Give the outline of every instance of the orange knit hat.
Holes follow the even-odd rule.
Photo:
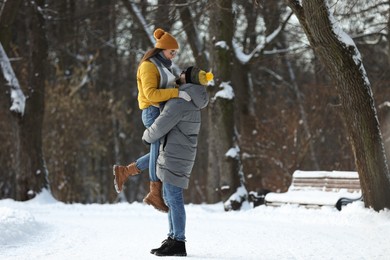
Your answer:
[[[160,28],[159,28],[154,31],[154,37],[156,40],[155,48],[164,49],[179,49],[179,46],[176,40],[172,35]]]

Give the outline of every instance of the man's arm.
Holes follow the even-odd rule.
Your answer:
[[[183,110],[182,106],[186,101],[179,99],[175,99],[167,102],[162,113],[158,117],[152,125],[144,131],[142,139],[148,143],[154,143],[168,133],[181,119]]]

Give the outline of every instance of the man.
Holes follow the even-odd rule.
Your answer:
[[[180,75],[180,83],[185,83],[180,86],[180,91],[184,91],[191,97],[191,101],[187,101],[183,99],[171,99],[167,101],[160,115],[150,127],[145,130],[142,138],[145,143],[152,143],[160,139],[160,149],[157,161],[157,175],[163,184],[163,197],[169,209],[168,213],[169,227],[168,238],[164,240],[160,248],[152,249],[150,253],[160,256],[186,256],[185,239],[185,229],[186,217],[183,196],[183,189],[187,189],[189,184],[189,180],[196,156],[197,145],[197,141],[201,123],[201,109],[207,106],[209,99],[205,86],[213,79],[212,73],[201,70],[195,67],[190,67]]]

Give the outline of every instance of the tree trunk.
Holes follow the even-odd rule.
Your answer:
[[[19,90],[21,97],[25,98],[15,74],[11,65],[8,57],[3,48],[0,42],[0,80],[1,78],[0,87],[1,92],[0,99],[0,141],[1,145],[0,150],[0,198],[15,198],[15,178],[16,172],[19,172],[18,165],[16,162],[20,142],[19,133],[19,129],[17,117],[24,115],[24,109],[20,109],[11,112],[10,108],[13,104],[12,96],[12,90]]]
[[[9,108],[10,100],[3,100],[4,96],[2,94],[2,104],[0,116],[5,124],[4,132],[1,137],[4,141],[1,148],[2,158],[8,158],[7,162],[2,163],[1,167],[2,175],[5,173],[6,179],[1,181],[1,195],[23,201],[33,197],[42,190],[42,188],[47,186],[47,174],[44,162],[42,150],[42,132],[44,101],[45,71],[44,67],[47,54],[47,46],[44,28],[44,20],[40,11],[43,7],[43,1],[35,1],[24,5],[27,20],[19,20],[19,23],[23,21],[31,26],[16,30],[15,34],[20,41],[27,33],[29,48],[29,52],[25,54],[27,62],[26,64],[27,72],[26,80],[22,81],[28,88],[25,92],[28,98],[26,102],[23,114],[11,114]],[[6,27],[13,25],[11,20],[7,20]],[[15,9],[19,6],[15,3]],[[11,96],[8,93],[7,98]]]
[[[15,175],[18,170],[15,164],[13,163],[19,148],[19,133],[18,118],[20,115],[15,114],[10,111],[10,107],[12,103],[11,98],[11,93],[10,88],[20,88],[19,83],[18,86],[14,86],[15,80],[10,84],[3,73],[5,72],[1,68],[0,75],[1,80],[0,87],[0,145],[0,198],[15,198]],[[1,61],[4,65],[6,61],[2,59],[8,59],[5,54],[9,52],[9,48],[11,37],[12,26],[18,11],[19,11],[21,0],[16,0],[14,1],[6,1],[0,5],[0,42],[5,52],[1,56]]]
[[[19,9],[20,8],[21,0],[15,0],[11,1],[3,1],[3,2],[0,6],[0,42],[1,42],[6,53],[8,52],[9,48],[9,44],[11,39],[12,33],[12,25]]]
[[[201,40],[197,31],[197,26],[193,19],[191,10],[189,4],[185,4],[189,1],[182,0],[179,2],[185,6],[179,8],[180,18],[184,26],[184,30],[186,33],[187,38],[193,54],[197,66],[203,69],[209,69],[209,62],[206,55],[205,51],[205,47]]]
[[[187,193],[189,197],[188,201],[191,201],[195,203],[200,203],[206,201],[205,188],[207,182],[205,172],[207,172],[208,164],[208,115],[207,108],[201,111],[202,122],[199,136],[196,160],[192,172],[192,176],[190,180],[190,188]],[[206,47],[199,35],[196,22],[196,17],[194,20],[193,12],[191,4],[184,0],[180,0],[179,2],[182,6],[177,7],[183,25],[183,29],[186,35],[188,44],[191,49],[195,63],[195,65],[204,70],[210,70],[209,61],[206,52]],[[181,46],[182,50],[186,46]]]
[[[207,193],[207,202],[212,203],[222,200],[224,201],[229,198],[231,194],[235,192],[239,182],[237,164],[236,160],[225,155],[229,149],[233,147],[234,133],[234,99],[218,98],[212,99],[218,90],[222,83],[227,83],[231,81],[233,53],[232,45],[233,27],[232,0],[217,0],[211,8],[210,15],[210,32],[215,38],[212,46],[210,63],[215,76],[215,87],[209,88],[210,92],[211,101],[208,108],[209,143],[209,147]]]
[[[355,163],[360,177],[364,202],[366,207],[370,207],[378,211],[384,208],[390,208],[390,177],[380,130],[375,108],[370,84],[360,58],[360,54],[355,45],[350,43],[352,40],[346,43],[340,36],[336,35],[334,21],[331,21],[329,8],[325,0],[305,0],[301,7],[297,1],[288,1],[289,6],[293,9],[299,20],[306,34],[313,49],[327,68],[337,88],[342,105],[343,114],[355,158]]]
[[[142,39],[143,38],[148,41],[147,42],[146,46],[154,47],[154,43],[153,32],[146,31],[146,26],[143,22],[145,21],[142,13],[140,13],[141,11],[135,3],[131,3],[131,1],[127,0],[122,0],[122,2],[125,7],[134,20],[138,25],[141,29],[140,31],[142,35]],[[142,1],[141,4],[142,6]]]
[[[29,88],[27,94],[28,97],[24,116],[18,119],[19,131],[20,147],[17,147],[16,158],[15,164],[19,165],[16,175],[16,190],[15,199],[20,200],[26,200],[33,197],[47,186],[47,172],[44,161],[42,149],[42,132],[44,109],[45,83],[46,73],[45,66],[47,58],[47,44],[45,32],[45,22],[41,11],[44,7],[44,0],[37,0],[34,2],[29,2],[26,7],[28,15],[31,19],[26,31],[29,36],[29,57],[30,63],[28,69],[28,82]]]
[[[313,170],[320,170],[317,158],[315,151],[314,143],[312,139],[312,135],[310,130],[307,111],[305,110],[304,103],[303,95],[298,84],[294,70],[290,60],[285,57],[287,56],[281,56],[280,59],[273,58],[271,64],[266,64],[267,68],[271,68],[275,70],[282,68],[282,71],[288,72],[288,77],[291,83],[291,86],[294,93],[296,99],[296,103],[299,108],[300,114],[303,126],[303,133],[299,135],[302,138],[309,141],[308,147],[309,151],[308,150]],[[283,12],[282,7],[282,1],[267,1],[264,5],[263,15],[266,28],[266,35],[269,35],[276,30],[280,26],[281,22],[280,16],[281,17]],[[268,50],[277,49],[287,49],[286,40],[281,33],[274,42],[270,43],[267,47]],[[276,62],[275,60],[279,61],[281,62]]]
[[[154,17],[155,24],[155,28],[153,29],[161,28],[165,30],[166,31],[170,32],[174,21],[171,19],[172,15],[170,14],[173,14],[175,9],[171,7],[172,3],[172,1],[168,0],[158,0],[157,8],[157,12],[155,12],[155,19]]]
[[[389,5],[388,14],[387,28],[387,32],[388,34],[386,35],[390,35],[390,7]],[[388,66],[390,66],[390,42],[388,39],[387,44],[388,44],[387,49],[388,47],[387,52],[388,62]],[[390,2],[389,0],[389,4],[390,6]]]

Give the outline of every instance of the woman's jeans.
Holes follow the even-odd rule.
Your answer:
[[[150,147],[150,153],[144,155],[136,160],[136,167],[140,170],[142,171],[148,168],[149,168],[149,177],[150,181],[155,182],[159,181],[159,180],[156,174],[156,164],[159,153],[159,147],[160,143],[158,139],[156,142],[151,144]],[[151,126],[160,113],[160,109],[156,107],[152,106],[149,106],[149,107],[143,110],[142,111],[142,120],[145,127],[147,128]]]
[[[163,182],[163,195],[165,202],[169,208],[168,214],[169,226],[169,231],[168,236],[176,240],[181,241],[185,241],[185,236],[186,214],[184,204],[183,193],[183,189],[179,187],[170,184],[166,182]]]

